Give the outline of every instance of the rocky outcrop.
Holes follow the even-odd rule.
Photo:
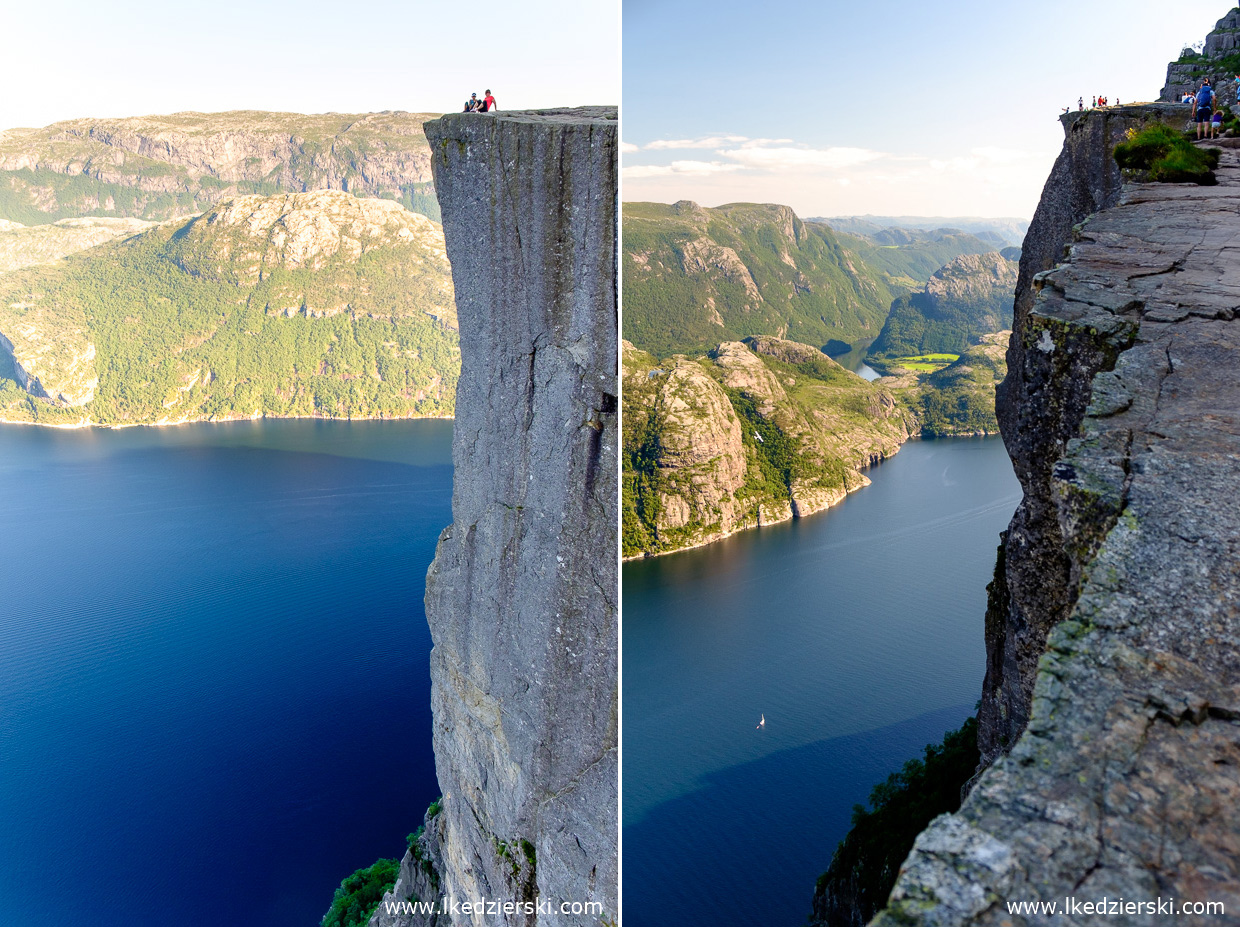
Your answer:
[[[426,608],[434,645],[431,661],[434,746],[444,808],[437,852],[442,891],[460,900],[522,903],[513,912],[481,912],[452,921],[479,925],[578,925],[615,919],[617,908],[617,559],[616,539],[617,373],[617,116],[614,107],[448,116],[427,125],[460,315],[462,366],[454,434],[453,523],[444,532],[427,579]],[[593,913],[570,906],[600,904]]]
[[[361,196],[402,198],[405,205],[435,214],[429,152],[421,127],[428,114],[396,112],[317,115],[242,111],[209,114],[189,112],[158,116],[71,120],[36,129],[10,129],[0,132],[0,189],[7,189],[7,208],[26,224],[69,216],[103,214],[161,219],[192,214],[238,194],[338,190]]]
[[[1196,93],[1204,79],[1210,79],[1220,102],[1233,105],[1237,102],[1235,78],[1240,71],[1240,8],[1234,8],[1217,22],[1213,31],[1207,35],[1200,53],[1187,48],[1178,60],[1168,65],[1166,81],[1158,99],[1165,102],[1177,102],[1185,92]]]
[[[1240,156],[1224,152],[1217,187],[1135,184],[1120,190],[1105,161],[1117,117],[1097,113],[1075,121],[1026,242],[1000,420],[1025,496],[1004,541],[987,620],[988,672],[982,708],[983,748],[993,760],[957,814],[940,818],[918,838],[879,924],[1172,923],[1185,903],[1219,905],[1192,919],[1204,924],[1233,924],[1240,905],[1240,831],[1231,812],[1240,796],[1240,578],[1235,567],[1240,521],[1230,500],[1240,482],[1240,339],[1233,321],[1239,308]],[[1104,900],[1172,904],[1171,908],[1063,912],[1064,905]],[[1014,915],[1006,905],[1014,900],[1059,903],[1060,915]],[[1051,271],[1047,266],[1071,240],[1067,261]]]
[[[723,342],[702,359],[677,355],[662,362],[624,342],[624,553],[626,557],[668,553],[717,541],[740,530],[813,514],[839,502],[846,494],[870,483],[861,470],[895,453],[917,429],[917,415],[886,386],[872,384],[845,370],[814,347],[764,335],[741,342]]]

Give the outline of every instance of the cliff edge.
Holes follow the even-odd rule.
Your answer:
[[[617,917],[617,347],[617,110],[611,107],[453,115],[426,124],[460,322],[462,363],[454,437],[453,523],[443,533],[427,579],[426,610],[434,644],[431,661],[435,756],[443,799],[434,851],[441,892],[461,902],[514,902],[509,910],[452,913],[452,922],[480,925],[585,925]]]
[[[1240,485],[1240,328],[1240,155],[1224,151],[1216,187],[1120,183],[1108,150],[1126,121],[1157,117],[1157,106],[1075,118],[1024,245],[1007,379],[999,396],[1000,425],[1026,495],[1004,540],[987,619],[988,671],[981,716],[983,750],[994,760],[957,814],[939,817],[917,840],[878,924],[1099,924],[1173,923],[1184,912],[1201,924],[1234,924],[1240,909],[1240,829],[1233,814],[1240,796],[1240,515],[1231,500]],[[1008,903],[1057,904],[1059,912],[1016,912]],[[1064,241],[1071,243],[1065,262],[1051,269]],[[1103,900],[1127,904],[1101,911],[1089,906]]]

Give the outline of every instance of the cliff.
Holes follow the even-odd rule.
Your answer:
[[[431,175],[429,151],[421,127],[428,114],[398,112],[311,115],[250,111],[205,114],[192,112],[112,119],[77,119],[40,127],[0,130],[0,218],[33,225],[79,216],[134,217],[159,220],[200,213],[219,202],[240,195],[336,190],[361,196],[392,198],[411,210],[439,219]]]
[[[1068,135],[1026,239],[1020,270],[1007,377],[999,393],[998,419],[1025,496],[1004,538],[986,622],[988,666],[979,721],[983,757],[992,761],[957,814],[941,817],[919,836],[878,924],[1094,923],[1091,909],[1063,916],[1064,900],[1154,902],[1223,904],[1197,919],[1199,923],[1232,924],[1240,907],[1240,832],[1231,813],[1240,794],[1240,577],[1234,567],[1238,519],[1230,498],[1240,480],[1240,384],[1234,316],[1240,304],[1235,237],[1240,225],[1240,156],[1225,151],[1215,187],[1121,183],[1109,151],[1127,126],[1183,112],[1152,106],[1119,108],[1067,119]],[[1060,916],[1009,914],[1007,901],[1058,902]],[[1130,908],[1107,923],[1171,923],[1175,917]]]
[[[1177,102],[1185,92],[1196,92],[1205,78],[1210,79],[1220,102],[1232,105],[1237,103],[1235,78],[1240,72],[1240,8],[1234,8],[1217,22],[1213,31],[1208,34],[1199,52],[1186,47],[1178,60],[1168,65],[1166,81],[1158,99],[1164,102]]]
[[[462,364],[454,437],[453,523],[443,533],[427,579],[426,608],[434,645],[431,661],[435,756],[443,797],[436,851],[441,891],[462,901],[524,902],[543,906],[537,913],[482,913],[453,922],[480,925],[569,925],[614,920],[617,910],[617,484],[617,114],[615,108],[449,115],[427,125],[460,319]],[[594,913],[560,913],[563,904],[599,904]]]
[[[95,424],[154,424],[257,416],[386,417],[450,415],[458,365],[455,307],[441,230],[434,222],[389,200],[359,198],[336,190],[297,194],[239,197],[221,202],[201,216],[169,222],[132,237],[103,244],[55,262],[0,274],[0,420],[69,424],[88,419]]]

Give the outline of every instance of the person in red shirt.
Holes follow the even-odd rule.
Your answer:
[[[480,112],[488,112],[497,108],[495,99],[492,95],[490,90],[487,89],[484,98],[480,107]]]

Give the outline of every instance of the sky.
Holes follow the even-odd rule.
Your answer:
[[[943,3],[884,0],[844,3],[833,0],[624,0],[623,153],[622,196],[626,201],[771,202],[790,205],[801,217],[862,214],[1031,218],[1064,135],[1057,114],[1099,94],[1121,102],[1156,100],[1168,66],[1186,45],[1200,42],[1233,4],[1216,0],[1180,0],[1172,6],[1147,0],[1042,0],[1032,5],[961,0]]]
[[[7,2],[2,5],[4,50],[0,63],[0,128],[43,126],[62,119],[245,109],[314,113],[394,110],[441,112],[460,110],[470,93],[492,90],[501,109],[619,103],[619,0],[527,0],[520,5],[466,7],[413,0],[300,0],[184,0],[64,0],[55,4]]]

